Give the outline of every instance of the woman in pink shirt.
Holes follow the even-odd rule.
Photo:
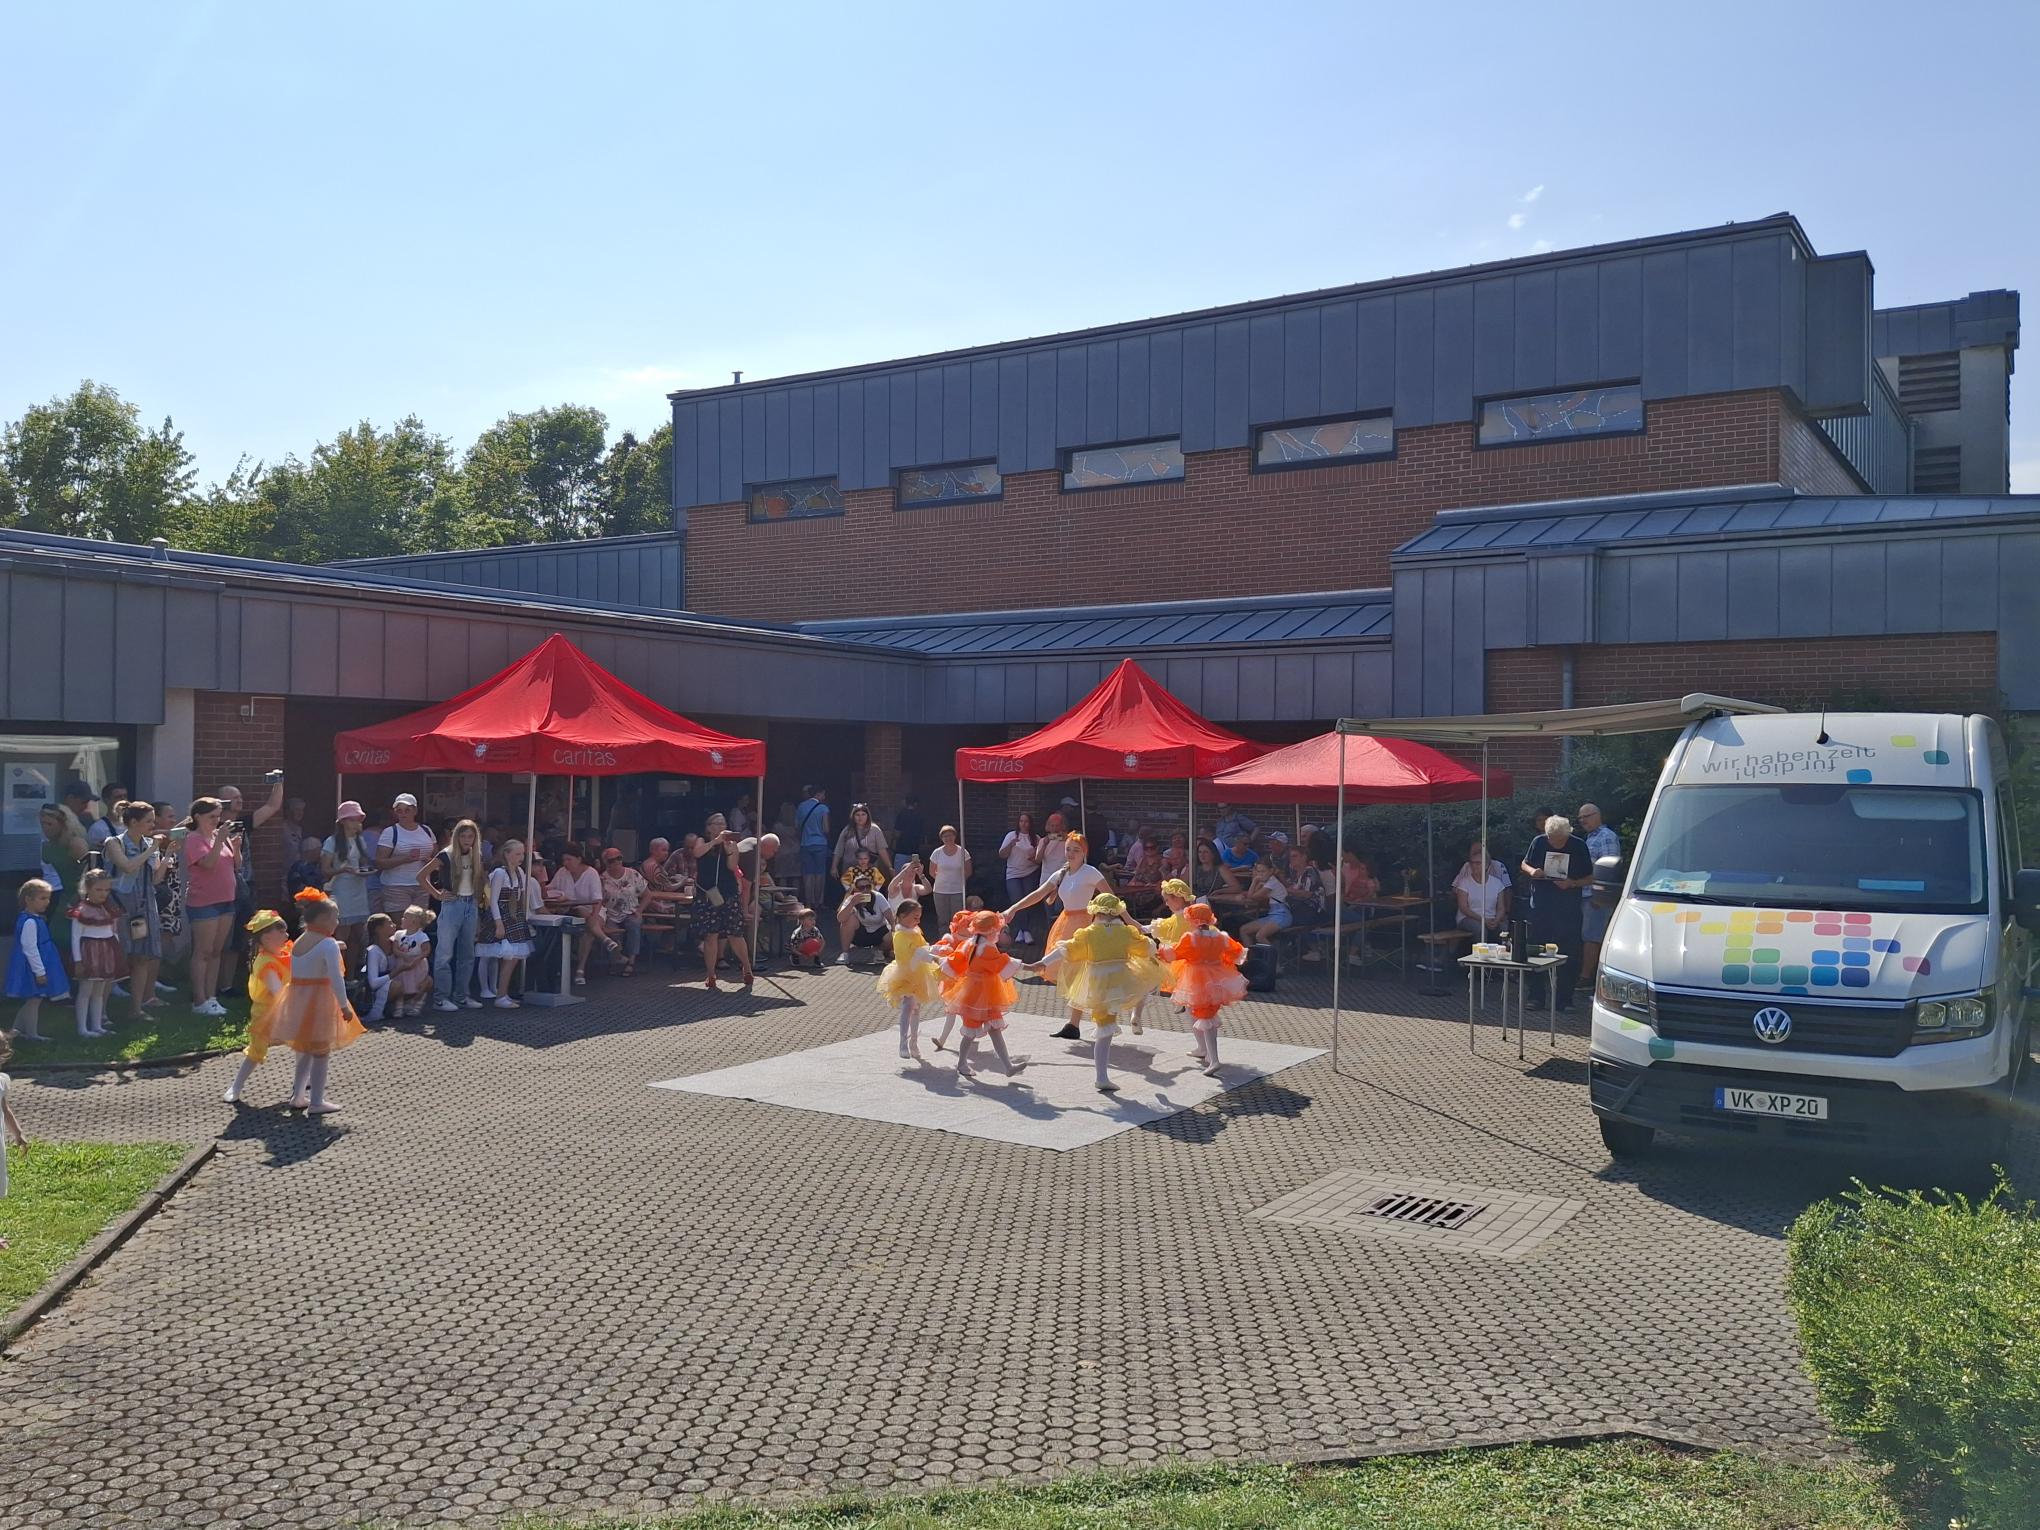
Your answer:
[[[218,798],[204,797],[195,800],[190,811],[192,826],[180,848],[187,882],[185,916],[192,935],[190,970],[194,1013],[222,1017],[226,1012],[216,995],[222,956],[232,930],[237,888],[238,843],[223,825],[224,804]]]

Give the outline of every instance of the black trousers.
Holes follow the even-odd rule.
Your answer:
[[[1532,941],[1538,944],[1556,944],[1565,962],[1551,971],[1550,979],[1557,984],[1556,1003],[1561,1008],[1568,1007],[1573,1001],[1582,961],[1583,927],[1578,911],[1579,899],[1576,892],[1571,895],[1573,917],[1569,919],[1558,913],[1534,909],[1531,921]]]

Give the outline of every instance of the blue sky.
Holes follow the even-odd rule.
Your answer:
[[[0,129],[11,149],[0,242],[0,419],[91,376],[183,428],[206,476],[309,447],[354,422],[417,415],[460,447],[502,413],[570,400],[600,406],[616,427],[653,428],[669,388],[846,364],[1794,210],[1819,250],[1869,249],[1885,306],[2018,287],[2040,334],[2040,116],[2030,70],[2040,51],[2040,6],[1790,5],[1595,8],[1167,5],[489,5],[448,2],[335,7],[199,4],[12,7],[0,21]],[[2014,487],[2040,491],[2040,341],[2014,380]]]

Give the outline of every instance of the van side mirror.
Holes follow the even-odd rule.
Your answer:
[[[2016,871],[2014,878],[2012,915],[2018,924],[2029,931],[2040,932],[2040,869],[2027,868]]]

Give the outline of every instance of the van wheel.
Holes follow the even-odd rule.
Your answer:
[[[1603,1117],[1599,1123],[1601,1137],[1609,1153],[1618,1160],[1640,1157],[1649,1153],[1655,1137],[1655,1127]]]

